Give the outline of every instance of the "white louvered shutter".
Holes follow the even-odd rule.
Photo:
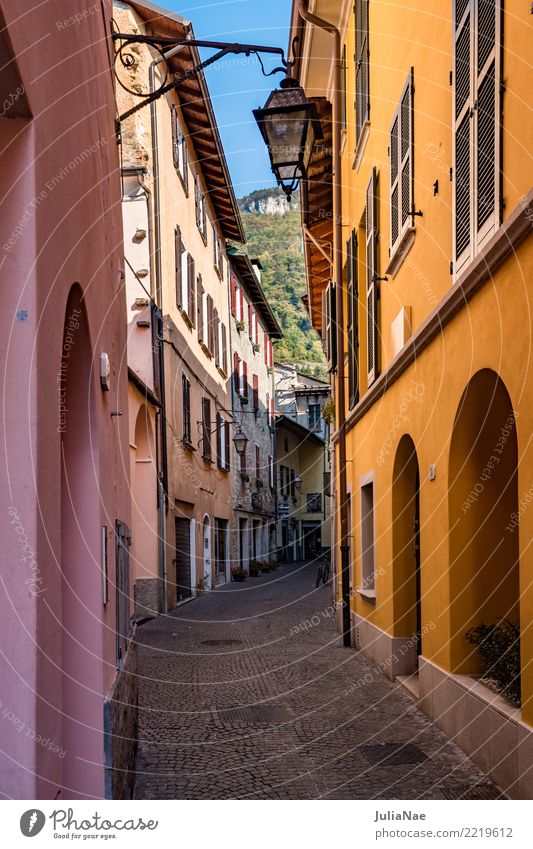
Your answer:
[[[500,92],[501,62],[500,48],[501,40],[501,9],[499,0],[477,0],[475,60],[474,67],[474,136],[476,187],[474,194],[474,218],[475,248],[477,253],[498,227],[500,220]]]

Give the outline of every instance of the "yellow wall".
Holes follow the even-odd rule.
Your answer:
[[[513,614],[513,560],[519,550],[523,661],[533,656],[533,575],[528,547],[533,531],[533,508],[528,501],[533,473],[533,458],[529,442],[533,426],[533,397],[527,372],[531,346],[529,282],[533,274],[533,239],[529,236],[413,363],[346,434],[353,532],[352,585],[361,585],[360,478],[374,472],[376,580],[376,605],[354,593],[352,609],[392,636],[406,636],[413,631],[413,617],[404,608],[413,588],[392,571],[402,529],[393,527],[393,509],[406,501],[406,493],[393,488],[395,456],[402,436],[409,434],[416,448],[420,472],[422,624],[431,625],[423,641],[423,655],[451,672],[475,672],[463,631],[482,620]],[[354,15],[351,11],[346,32],[348,126],[342,155],[342,197],[343,251],[352,229],[364,225],[365,191],[374,166],[379,170],[379,273],[385,277],[390,247],[388,146],[390,126],[411,66],[414,70],[414,204],[424,215],[416,218],[416,240],[395,276],[380,284],[381,372],[386,371],[392,359],[391,324],[402,306],[412,309],[412,327],[415,332],[455,284],[449,268],[452,257],[452,184],[448,175],[452,160],[452,90],[448,76],[453,65],[451,3],[440,0],[431,4],[417,0],[393,3],[370,0],[370,131],[358,170],[354,170],[355,131],[354,96]],[[505,517],[512,512],[513,499],[504,499],[493,513],[478,512],[484,536],[481,546],[463,544],[474,531],[475,508],[461,509],[470,485],[475,486],[475,471],[471,465],[464,474],[474,476],[469,482],[457,472],[455,451],[460,454],[460,430],[454,438],[454,456],[450,458],[450,446],[459,404],[470,379],[482,369],[491,369],[503,382],[517,417],[518,473],[515,497],[520,515],[520,529],[505,531]],[[532,187],[531,151],[525,142],[533,133],[527,59],[532,35],[531,17],[517,4],[504,4],[504,77],[507,89],[503,103],[503,217],[506,221]],[[366,325],[364,233],[359,231],[359,324],[361,397],[366,393]],[[481,473],[500,429],[499,418],[507,408],[499,389],[490,420],[471,459]],[[507,452],[505,470],[503,463],[484,485],[484,494],[490,498],[508,484],[513,460]],[[524,662],[522,719],[533,723],[533,669]],[[486,593],[487,573],[494,582],[497,571],[510,576],[488,606],[478,602]],[[317,94],[317,74],[322,67],[323,94],[328,91],[330,69],[318,57],[313,66],[313,93]],[[318,3],[317,13],[332,18],[343,3]],[[476,404],[469,413],[470,438],[476,418]],[[457,534],[449,534],[451,520],[464,529]],[[489,560],[485,580],[479,559]],[[492,554],[504,532],[505,539],[497,554]],[[435,465],[436,478],[429,480],[429,466]]]

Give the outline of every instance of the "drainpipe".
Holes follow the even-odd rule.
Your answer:
[[[340,94],[342,86],[341,51],[341,37],[339,29],[333,24],[309,12],[307,0],[299,0],[299,15],[307,22],[327,32],[334,37],[334,73],[332,105],[333,187],[333,237],[334,256],[333,269],[337,295],[336,299],[337,341],[337,420],[339,455],[340,545],[341,556],[342,616],[343,644],[348,648],[351,644],[350,597],[350,570],[348,524],[346,457],[345,400],[344,327],[344,311],[342,277],[342,227],[341,222],[342,200],[340,140],[339,136],[342,119],[342,107]]]

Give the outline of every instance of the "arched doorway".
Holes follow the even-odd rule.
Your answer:
[[[462,396],[454,424],[450,448],[449,473],[449,520],[451,672],[468,674],[481,672],[477,653],[465,638],[465,631],[482,623],[489,625],[501,618],[519,619],[519,562],[518,529],[509,532],[512,514],[517,512],[518,499],[517,478],[517,441],[515,417],[510,397],[499,375],[486,368],[472,378]]]
[[[85,307],[81,289],[77,284],[72,287],[67,304],[63,339],[60,378],[61,486],[62,655],[62,746],[66,752],[63,762],[63,796],[68,799],[103,795],[103,716],[102,621],[102,578],[100,568],[100,548],[101,540],[98,480],[97,431],[94,412],[93,377],[91,370],[92,353]]]
[[[144,404],[140,406],[136,419],[134,439],[135,449],[132,479],[133,489],[132,520],[133,560],[136,608],[141,617],[158,613],[160,608],[160,593],[158,573],[158,522],[157,499],[157,465],[155,453],[155,444],[149,408]]]
[[[415,445],[409,435],[405,435],[401,438],[396,454],[393,472],[392,500],[393,504],[393,588],[394,632],[395,636],[408,638],[411,650],[407,654],[412,672],[416,671],[418,665],[417,660],[422,651],[422,610],[420,568],[420,486],[419,467]]]
[[[205,515],[203,520],[202,531],[203,564],[204,580],[204,590],[208,592],[212,587],[211,560],[211,529],[209,516]]]

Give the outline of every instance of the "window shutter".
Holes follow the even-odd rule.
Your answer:
[[[242,391],[241,393],[247,400],[249,396],[248,389],[248,374],[247,365],[246,361],[242,361]]]
[[[248,306],[248,311],[249,333],[249,337],[252,341],[253,339],[253,308],[251,302]]]
[[[413,130],[414,118],[413,105],[414,83],[414,72],[412,68],[403,91],[391,127],[389,141],[390,151],[391,189],[390,209],[391,219],[391,229],[390,234],[392,255],[399,246],[406,231],[413,225],[414,195],[413,188],[414,180],[413,165],[414,161],[413,148]]]
[[[259,411],[259,394],[258,375],[253,374],[252,378],[253,388],[253,407],[255,412]]]
[[[454,82],[454,207],[455,273],[472,257],[472,241],[471,237],[472,219],[473,162],[472,157],[473,135],[473,87],[474,35],[473,4],[472,0],[457,0],[455,7],[454,62],[455,67]]]
[[[215,363],[218,368],[221,364],[221,352],[222,348],[221,341],[220,319],[218,315],[218,311],[215,307],[213,317],[213,344],[215,359]]]
[[[209,398],[202,398],[202,431],[203,457],[208,460],[212,460],[211,437],[210,431],[211,427],[211,403]]]
[[[376,379],[379,373],[378,355],[379,331],[378,302],[378,283],[376,279],[378,275],[377,258],[377,173],[375,167],[366,192],[366,273],[367,295],[367,365],[368,387]]]
[[[335,370],[337,365],[336,350],[337,352],[336,339],[336,295],[334,282],[330,282],[325,292],[324,303],[323,331],[325,346],[325,351],[328,369],[331,372]]]
[[[234,386],[236,394],[240,394],[240,359],[238,353],[234,352]]]
[[[228,470],[230,469],[230,425],[227,420],[224,424],[224,429],[225,451],[225,469]]]
[[[179,169],[179,140],[177,116],[176,108],[173,104],[171,107],[171,123],[172,145],[173,164],[176,169]]]
[[[196,281],[195,268],[195,263],[194,258],[190,255],[188,255],[188,261],[187,300],[187,304],[186,306],[189,318],[194,327],[195,321],[195,285]]]
[[[477,184],[474,194],[475,213],[476,253],[483,245],[499,226],[500,220],[500,141],[501,107],[500,98],[501,62],[501,3],[497,0],[477,0],[477,39],[476,64],[474,70],[475,78],[474,149],[476,153],[476,160],[475,164]]]
[[[188,155],[188,151],[187,144],[185,134],[182,133],[181,137],[182,157],[182,165],[183,171],[182,175],[186,192],[188,195],[189,185]]]
[[[359,399],[358,384],[358,279],[357,251],[358,247],[357,234],[354,230],[347,244],[347,277],[348,285],[347,289],[348,311],[348,372],[349,394],[349,409],[353,408]]]
[[[238,294],[240,306],[239,316],[239,320],[243,322],[244,324],[244,297],[243,290],[241,286],[239,286]]]
[[[222,439],[222,417],[218,411],[216,417],[216,446],[217,466],[222,469],[223,466]]]
[[[185,442],[190,443],[191,441],[191,430],[190,407],[190,383],[187,377],[183,373],[182,378],[182,392],[183,414],[183,430],[182,437]]]
[[[181,232],[179,227],[175,227],[175,267],[176,283],[175,281],[176,289],[176,304],[178,308],[182,308],[182,282],[181,278],[182,274],[182,258],[183,246],[181,238]]]
[[[200,215],[199,192],[198,177],[199,176],[195,175],[194,183],[195,193],[195,211],[196,223],[199,228],[200,225]]]
[[[355,64],[356,70],[355,90],[356,94],[355,106],[356,118],[356,145],[358,144],[365,122],[369,120],[370,105],[369,94],[369,41],[368,18],[368,0],[356,0],[355,8],[356,42]]]
[[[199,273],[198,277],[197,294],[197,304],[198,326],[198,338],[201,343],[204,339],[204,288],[202,282],[202,277]]]
[[[236,304],[237,290],[235,278],[231,273],[230,280],[230,286],[231,308],[231,312],[232,316],[236,317]]]
[[[221,332],[222,354],[222,368],[225,374],[229,373],[228,372],[227,343],[227,333],[225,324],[221,323]]]
[[[207,294],[206,299],[206,331],[204,335],[204,341],[211,355],[213,355],[215,351],[214,336],[215,321],[214,310],[214,303],[211,295]]]

